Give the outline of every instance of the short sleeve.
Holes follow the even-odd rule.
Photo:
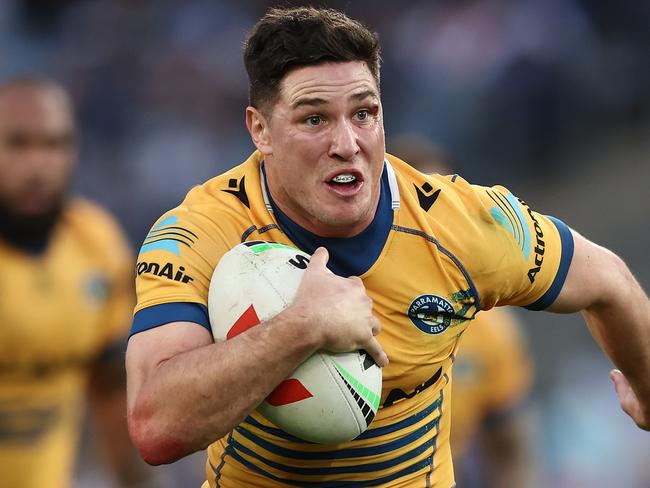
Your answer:
[[[162,216],[153,226],[144,240],[137,259],[135,275],[137,301],[130,335],[172,322],[185,321],[197,323],[209,329],[207,306],[209,284],[213,271],[221,256],[231,247],[222,226],[216,226],[213,221],[200,213],[183,207],[178,207]]]
[[[474,186],[483,208],[483,217],[478,224],[482,250],[474,260],[476,282],[482,297],[482,308],[490,308],[495,305],[516,305],[535,310],[545,309],[552,304],[563,286],[573,254],[573,239],[569,228],[561,220],[540,214],[503,187],[484,187]]]

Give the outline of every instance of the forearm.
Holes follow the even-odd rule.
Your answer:
[[[622,278],[621,286],[616,286],[608,297],[587,307],[583,312],[586,321],[593,336],[612,361],[623,373],[629,381],[639,400],[646,410],[650,410],[650,301],[640,286],[622,262],[618,265]]]
[[[211,344],[176,355],[158,364],[138,391],[137,398],[130,401],[129,420],[131,434],[147,463],[158,464],[170,462],[202,448],[226,434],[239,423],[283,380],[290,375],[295,368],[318,348],[317,341],[304,332],[306,328],[294,314],[280,314],[276,318],[252,328],[229,341]]]

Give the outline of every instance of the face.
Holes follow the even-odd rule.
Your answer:
[[[5,212],[17,218],[37,219],[41,216],[51,214],[54,209],[60,206],[66,191],[75,154],[73,121],[67,99],[64,94],[54,87],[17,85],[0,89],[0,202]]]
[[[317,235],[329,237],[348,237],[360,233],[371,223],[378,204],[385,149],[382,109],[377,85],[365,62],[341,62],[302,67],[289,72],[282,81],[279,99],[265,116],[254,108],[247,108],[247,124],[254,142],[264,157],[269,190],[274,201],[293,221]]]

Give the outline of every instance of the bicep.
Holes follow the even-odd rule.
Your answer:
[[[617,289],[624,275],[621,271],[625,266],[620,259],[612,252],[590,241],[572,229],[572,233],[574,241],[574,253],[565,282],[558,296],[552,305],[545,310],[554,312],[565,313],[573,313],[584,309],[601,301]]]
[[[127,392],[128,406],[131,408],[142,386],[155,371],[160,364],[175,356],[213,343],[213,339],[209,331],[201,325],[191,322],[173,322],[135,334],[129,340],[126,354]]]

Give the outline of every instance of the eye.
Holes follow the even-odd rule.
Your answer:
[[[18,150],[16,151],[24,150],[28,149],[31,143],[30,138],[24,134],[16,134],[11,134],[6,138],[5,142],[6,146],[13,150]]]
[[[363,109],[356,112],[355,115],[358,121],[366,121],[369,117],[370,115],[369,110],[365,109]]]
[[[323,121],[322,117],[318,115],[311,115],[313,116],[309,116],[306,120],[306,123],[311,126],[316,126],[320,125]]]

